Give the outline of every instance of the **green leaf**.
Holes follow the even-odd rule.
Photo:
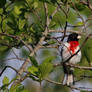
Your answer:
[[[39,76],[40,80],[42,80],[46,77],[47,77],[49,73],[50,73],[53,68],[53,64],[51,63],[55,58],[56,57],[52,56],[47,58],[41,63],[43,64],[40,64],[39,69],[40,75]]]
[[[50,25],[50,28],[55,28],[57,24],[56,22],[52,21]]]
[[[78,27],[79,26],[83,25],[83,23],[84,22],[80,21],[78,22],[77,23]]]
[[[19,19],[19,29],[23,29],[24,26],[26,22],[24,19]]]
[[[65,5],[68,1],[69,0],[61,0]]]
[[[85,91],[80,91],[83,92],[87,92]],[[91,92],[90,90],[89,92]]]
[[[29,56],[29,51],[24,48],[22,48],[20,53],[21,57],[26,58]]]
[[[84,5],[80,3],[76,3],[75,5],[76,7],[79,11],[83,11],[85,9],[85,5]]]
[[[9,92],[9,89],[5,89],[4,92]],[[2,92],[2,91],[1,90],[1,92]]]
[[[16,89],[21,85],[19,84],[15,85],[12,85],[9,91],[10,92],[16,92]]]
[[[91,42],[92,44],[92,39],[88,39],[84,46],[82,48],[82,60],[81,60],[83,65],[86,64],[84,65],[88,65],[92,64],[92,53],[91,55],[92,51],[92,46]],[[82,43],[85,38],[82,38],[81,41]],[[85,60],[85,64],[84,62]]]
[[[29,90],[27,89],[25,89],[21,92],[29,92]]]
[[[20,8],[23,8],[20,6],[14,6],[14,10],[15,14],[19,15],[20,13],[21,15],[21,11]]]
[[[53,65],[50,63],[44,63],[39,66],[40,75],[39,76],[40,80],[44,80],[42,79],[46,78],[53,68]]]
[[[50,40],[45,44],[43,45],[46,46],[51,45],[56,43],[56,41],[54,40]]]
[[[84,54],[88,62],[90,63],[90,59],[88,54],[87,47],[85,51],[84,49]]]
[[[88,41],[85,46],[84,53],[84,54],[86,58],[90,65],[92,58],[92,53],[91,55],[92,51],[92,47],[91,44],[88,43],[92,43],[92,40],[88,40]]]
[[[3,12],[3,9],[1,7],[0,9],[0,14],[4,13]]]
[[[11,22],[8,21],[7,25],[12,29],[15,30],[17,30],[16,26]]]
[[[38,73],[38,68],[34,66],[30,66],[29,68],[28,66],[28,72],[29,72],[34,75],[37,75]]]
[[[51,0],[51,1],[54,5],[57,1],[58,0]]]
[[[23,85],[19,86],[16,90],[16,92],[22,92],[24,90],[24,86]]]
[[[11,83],[17,79],[17,76],[13,78],[10,82]]]
[[[34,9],[38,7],[38,2],[35,2],[33,3]]]
[[[9,79],[6,75],[3,79],[3,85],[4,85],[9,83]]]
[[[6,2],[6,0],[0,0],[0,8],[3,8],[5,6]]]
[[[49,56],[51,57],[47,57],[42,63],[42,64],[45,63],[50,63],[57,57],[53,56]]]
[[[33,66],[38,67],[38,63],[34,56],[29,56],[31,62]]]
[[[6,90],[9,84],[4,84],[6,85],[1,86],[1,89]]]
[[[32,76],[31,73],[29,77],[33,80],[38,82],[40,80],[34,76]]]

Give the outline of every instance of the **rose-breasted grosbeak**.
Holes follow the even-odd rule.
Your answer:
[[[79,50],[79,42],[78,41],[81,36],[80,37],[77,33],[73,33],[69,35],[67,40],[68,41],[63,44],[63,49],[62,47],[61,54],[62,58],[64,65],[63,63],[64,72],[64,76],[63,85],[66,85],[64,84],[69,85],[73,85],[74,81],[73,72],[74,69],[65,65],[66,62],[63,61],[65,61],[75,53]],[[81,51],[78,52],[78,53],[71,58],[71,59],[67,62],[71,64],[75,64],[79,62],[80,62],[81,56]]]

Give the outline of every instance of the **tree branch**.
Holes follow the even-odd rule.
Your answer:
[[[46,14],[46,26],[45,26],[45,31],[43,32],[43,35],[42,38],[40,38],[40,40],[37,45],[35,46],[34,50],[32,51],[29,56],[33,56],[35,52],[37,52],[40,47],[42,45],[42,43],[45,40],[45,37],[47,36],[48,33],[48,27],[51,21],[51,19],[48,18],[48,8],[46,3],[44,3],[45,13]],[[29,62],[30,62],[29,58],[27,58],[20,68],[18,72],[19,74],[22,75],[22,73],[24,72],[25,69],[25,70]],[[18,80],[14,81],[13,85],[16,85],[18,83]],[[21,76],[18,76],[19,81],[21,79]],[[54,12],[52,13],[53,16],[56,14]],[[55,10],[56,13],[56,10]],[[54,14],[54,15],[53,14]]]
[[[20,37],[8,34],[4,33],[0,33],[0,36],[5,36],[13,38],[21,42],[28,48],[30,52],[33,50],[32,47],[22,40]]]
[[[92,88],[79,87],[71,86],[64,85],[60,82],[53,81],[49,79],[44,79],[47,81],[54,84],[59,85],[65,86],[68,87],[73,90],[74,89],[84,91],[92,90]]]
[[[84,5],[86,5],[92,12],[92,5],[91,5],[89,0],[86,1],[88,2],[86,2],[82,0],[79,2],[82,3]]]
[[[7,68],[9,68],[13,69],[17,74],[18,72],[18,70],[17,70],[11,66],[7,66],[9,65],[5,66],[5,67],[0,74],[1,77],[3,73]]]

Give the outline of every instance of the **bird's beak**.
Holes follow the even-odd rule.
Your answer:
[[[77,38],[80,39],[81,37],[79,34]]]

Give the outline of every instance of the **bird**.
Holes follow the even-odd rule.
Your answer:
[[[61,49],[61,55],[63,63],[64,74],[63,85],[69,85],[67,86],[74,85],[74,78],[73,74],[74,68],[67,66],[66,63],[72,64],[76,64],[81,61],[81,57],[82,57],[81,53],[81,49],[77,54],[75,54],[80,48],[79,39],[82,37],[78,34],[76,33],[72,33],[68,35],[67,41],[63,43],[63,47]],[[64,62],[67,60],[69,59],[69,61],[68,62]],[[72,57],[71,57],[74,53],[75,55]]]

